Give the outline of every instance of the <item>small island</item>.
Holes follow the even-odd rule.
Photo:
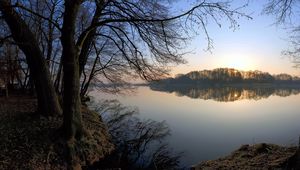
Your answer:
[[[212,70],[192,71],[186,74],[178,74],[173,78],[169,78],[163,79],[157,82],[152,82],[152,84],[176,85],[180,85],[181,86],[186,85],[209,86],[241,86],[266,85],[279,86],[279,85],[287,87],[288,86],[300,86],[300,77],[294,76],[289,75],[284,73],[275,75],[271,75],[270,73],[256,70],[254,71],[243,71],[232,68],[217,68]]]
[[[267,98],[272,95],[283,97],[299,94],[300,92],[300,78],[298,77],[285,74],[272,75],[266,72],[256,71],[241,71],[231,68],[220,68],[212,70],[194,71],[185,74],[180,74],[173,78],[167,78],[149,84],[151,90],[171,93],[175,92],[176,96],[186,96],[195,99],[212,100],[220,102],[227,102],[246,99],[259,100],[265,98]]]

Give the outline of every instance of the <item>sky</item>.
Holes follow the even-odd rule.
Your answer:
[[[274,25],[275,17],[262,14],[263,7],[267,1],[255,0],[249,0],[249,6],[242,10],[251,15],[250,16],[254,19],[250,20],[245,18],[238,18],[239,28],[235,30],[229,29],[228,22],[224,21],[222,27],[220,28],[215,24],[209,24],[207,27],[210,36],[213,40],[213,48],[210,52],[206,50],[207,42],[203,34],[199,34],[192,39],[186,50],[191,52],[185,55],[184,58],[189,62],[186,64],[177,66],[172,68],[171,75],[175,75],[179,73],[187,73],[195,70],[212,69],[222,67],[227,67],[234,68],[246,71],[251,70],[258,70],[268,72],[272,74],[287,73],[293,75],[300,76],[300,69],[295,69],[289,57],[282,55],[282,51],[288,49],[289,45],[288,38],[288,30],[282,25]],[[187,5],[186,1],[178,1],[177,6],[179,8]],[[247,2],[242,0],[236,0],[231,4],[234,6],[239,6],[241,2]]]

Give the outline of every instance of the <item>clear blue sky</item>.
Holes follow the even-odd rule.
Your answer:
[[[210,35],[214,42],[214,48],[209,52],[205,51],[207,43],[203,34],[196,36],[191,42],[187,50],[192,50],[192,52],[184,56],[188,63],[185,65],[180,65],[173,68],[172,73],[174,75],[178,73],[186,73],[193,70],[213,69],[219,67],[232,67],[243,70],[258,70],[270,72],[271,74],[286,73],[300,76],[300,70],[293,68],[293,64],[288,57],[283,56],[280,52],[288,48],[288,30],[284,29],[284,26],[277,26],[273,24],[275,21],[275,17],[271,16],[263,15],[262,12],[263,7],[267,1],[255,0],[249,0],[249,6],[242,10],[250,14],[254,18],[250,20],[243,18],[238,20],[240,27],[234,31],[230,29],[227,20],[222,21],[222,27],[220,28],[214,23],[208,25],[207,27]],[[191,1],[177,1],[175,8],[182,9],[188,6]],[[239,6],[245,0],[234,0],[232,4],[235,6]]]

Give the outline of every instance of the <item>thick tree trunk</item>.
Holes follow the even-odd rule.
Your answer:
[[[63,68],[64,75],[63,76],[64,83],[63,98],[63,116],[64,114],[63,128],[65,136],[68,140],[73,139],[80,139],[83,135],[83,130],[81,110],[80,111],[81,104],[79,91],[80,87],[79,72],[79,63],[78,56],[79,58],[78,50],[75,43],[75,23],[79,7],[81,2],[74,0],[66,0],[65,3],[64,20],[62,30],[62,35],[61,40],[63,48],[62,56]]]
[[[4,19],[9,27],[13,38],[16,42],[21,50],[23,51],[26,57],[27,63],[29,67],[31,75],[33,79],[37,95],[38,101],[38,112],[42,114],[47,116],[61,113],[61,109],[52,83],[48,67],[47,66],[45,60],[33,33],[31,31],[28,26],[24,21],[11,6],[9,2],[5,0],[0,0],[0,9],[3,15]]]

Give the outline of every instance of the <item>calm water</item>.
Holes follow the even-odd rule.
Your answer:
[[[300,111],[299,103],[300,99],[299,90],[263,88],[261,89],[252,88],[244,89],[223,88],[213,89],[177,89],[165,89],[159,88],[139,87],[135,94],[125,95],[105,95],[95,92],[92,93],[96,100],[103,99],[117,99],[126,106],[135,106],[139,108],[141,118],[159,121],[165,120],[169,126],[172,134],[168,139],[169,143],[174,149],[174,151],[184,151],[185,153],[182,159],[182,165],[189,166],[204,160],[214,159],[228,154],[243,144],[251,144],[263,142],[272,143],[289,146],[298,144],[298,137],[300,134]]]

